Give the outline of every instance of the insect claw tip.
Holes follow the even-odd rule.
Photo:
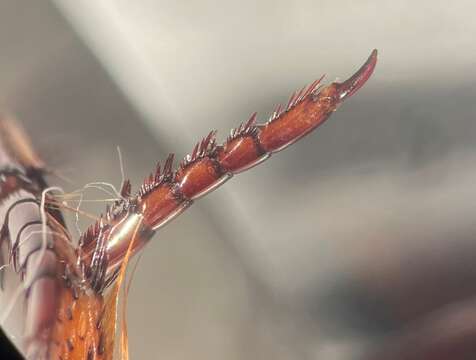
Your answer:
[[[352,76],[348,79],[342,83],[338,84],[339,88],[338,89],[340,96],[341,101],[348,97],[352,96],[355,92],[363,86],[372,74],[375,68],[377,62],[377,58],[378,52],[375,48],[371,53],[367,60],[357,72]]]

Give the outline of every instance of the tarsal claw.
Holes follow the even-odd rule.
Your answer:
[[[377,61],[377,51],[378,50],[374,49],[367,60],[357,72],[352,76],[348,79],[342,83],[338,84],[338,91],[341,101],[351,96],[359,89],[365,84],[372,74],[375,68]]]

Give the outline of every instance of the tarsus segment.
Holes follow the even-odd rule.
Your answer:
[[[185,202],[190,201],[207,193],[221,184],[232,175],[252,167],[267,158],[273,153],[283,149],[312,131],[326,120],[342,101],[355,93],[370,77],[375,67],[378,51],[374,50],[364,65],[350,78],[342,83],[333,83],[321,89],[318,88],[322,78],[293,95],[285,108],[278,107],[266,124],[256,125],[256,114],[231,133],[227,140],[221,145],[215,145],[215,132],[211,132],[204,140],[196,145],[192,153],[184,159],[176,173],[171,177],[169,164],[164,175],[161,179],[160,170],[146,182],[146,188],[150,189],[141,192],[139,202],[146,221],[153,229],[163,224],[163,220],[170,215],[170,210],[163,214],[163,208],[170,208],[170,201],[176,202],[172,211],[176,210]]]
[[[222,145],[216,145],[215,131],[210,132],[203,140],[196,145],[191,154],[186,156],[176,172],[172,171],[173,154],[169,156],[163,169],[158,165],[156,171],[147,178],[136,196],[116,204],[106,215],[106,220],[90,228],[80,243],[84,244],[90,262],[97,248],[98,235],[101,234],[102,241],[106,240],[106,251],[102,250],[107,259],[107,269],[117,268],[129,245],[134,227],[134,221],[139,222],[137,215],[143,218],[140,224],[153,231],[164,225],[184,210],[197,198],[206,194],[221,185],[233,175],[256,165],[269,157],[272,153],[280,151],[309,133],[324,122],[340,104],[364,85],[374,71],[378,52],[374,50],[366,62],[353,76],[341,83],[335,82],[320,88],[322,78],[292,95],[286,107],[278,106],[266,124],[256,124],[256,113],[232,132]],[[151,237],[153,232],[143,230],[140,241],[134,240],[134,250],[138,250]],[[125,230],[126,224],[130,230]],[[98,269],[92,269],[93,274]]]

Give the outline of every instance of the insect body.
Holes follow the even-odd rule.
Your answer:
[[[180,163],[178,170],[173,171],[173,155],[169,156],[163,166],[157,165],[155,171],[147,177],[137,193],[132,195],[130,181],[124,181],[116,202],[91,226],[85,231],[76,244],[66,229],[62,216],[58,209],[62,204],[50,193],[56,188],[48,188],[43,178],[45,171],[43,163],[33,151],[28,140],[14,124],[6,120],[1,121],[0,176],[0,212],[3,220],[2,239],[9,251],[2,253],[3,259],[22,275],[27,302],[25,333],[25,352],[28,359],[111,359],[113,355],[117,297],[118,290],[127,260],[144,246],[157,230],[185,210],[198,198],[215,189],[236,174],[255,166],[309,133],[325,121],[345,99],[354,94],[370,77],[376,65],[378,53],[374,50],[364,65],[348,80],[322,87],[319,80],[298,92],[293,94],[286,107],[279,106],[266,124],[256,124],[256,113],[234,130],[222,145],[217,144],[213,130]]]

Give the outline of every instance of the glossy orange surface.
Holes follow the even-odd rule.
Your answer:
[[[112,345],[110,335],[105,330],[106,325],[104,322],[104,304],[103,297],[93,293],[89,294],[83,291],[77,293],[71,288],[64,287],[61,292],[56,324],[53,329],[51,351],[51,360],[95,360],[112,359]]]

